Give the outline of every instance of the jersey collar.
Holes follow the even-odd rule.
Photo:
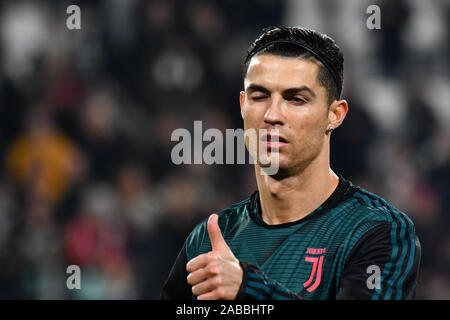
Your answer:
[[[250,198],[250,201],[248,209],[251,217],[256,223],[265,227],[273,229],[288,227],[305,221],[320,214],[322,214],[335,207],[341,202],[351,196],[356,189],[350,181],[345,179],[341,174],[337,174],[339,178],[339,182],[338,185],[331,195],[316,209],[304,217],[298,220],[281,224],[271,225],[268,224],[262,219],[261,214],[260,195],[258,190],[254,192]]]

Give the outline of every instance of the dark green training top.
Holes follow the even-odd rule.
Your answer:
[[[219,212],[219,225],[225,240],[240,263],[244,271],[243,280],[236,299],[409,299],[414,296],[420,260],[420,246],[413,223],[408,216],[396,209],[383,199],[353,184],[339,175],[339,184],[335,191],[321,206],[305,217],[297,221],[276,225],[267,225],[261,217],[261,210],[258,191],[245,200]],[[161,299],[195,299],[187,280],[186,264],[190,259],[212,250],[207,230],[207,219],[196,226],[185,242],[165,283],[161,293]]]

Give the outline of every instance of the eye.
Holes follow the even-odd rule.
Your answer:
[[[303,104],[307,103],[307,100],[305,98],[299,97],[291,97],[287,98],[287,100],[294,103],[295,104]]]
[[[253,96],[252,95],[251,100],[256,101],[261,101],[267,98],[267,96],[263,95],[259,95],[257,96]]]

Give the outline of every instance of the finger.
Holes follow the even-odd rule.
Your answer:
[[[204,268],[197,269],[197,270],[189,274],[187,278],[187,282],[191,285],[194,286],[208,279],[209,278],[214,276],[218,274],[219,270],[217,266],[213,265],[209,265]]]
[[[218,216],[217,214],[213,214],[209,217],[208,221],[207,228],[213,251],[223,251],[230,250],[223,237],[220,228],[218,224]]]
[[[188,262],[186,266],[186,270],[190,273],[191,273],[201,268],[203,268],[210,262],[214,260],[215,256],[215,254],[211,252],[207,252],[209,253],[202,254],[192,259]]]
[[[212,291],[217,288],[217,280],[214,278],[209,278],[209,279],[198,284],[192,287],[192,293],[197,296],[199,296],[208,292]]]
[[[226,300],[225,293],[222,289],[216,289],[211,291],[205,292],[205,293],[198,296],[197,295],[197,300]]]

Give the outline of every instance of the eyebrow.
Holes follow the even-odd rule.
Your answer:
[[[284,94],[288,94],[290,95],[298,93],[305,91],[309,93],[313,98],[317,96],[316,95],[314,91],[310,88],[306,86],[302,86],[300,87],[296,87],[287,89],[282,92]],[[268,95],[272,92],[268,89],[263,86],[255,84],[251,84],[247,87],[246,91],[250,93],[250,92],[254,92],[257,91],[262,92]]]
[[[260,85],[254,84],[250,84],[246,89],[247,92],[262,92],[269,95],[270,94],[270,90]]]

